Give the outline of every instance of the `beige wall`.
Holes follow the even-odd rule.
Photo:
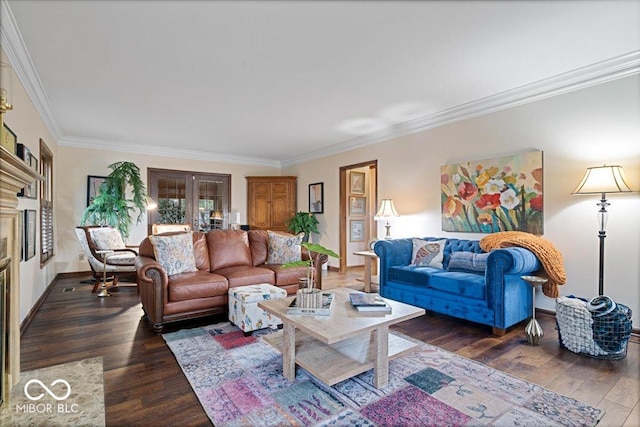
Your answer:
[[[378,198],[392,198],[401,216],[392,226],[393,237],[438,236],[479,239],[483,234],[449,233],[441,231],[440,212],[440,165],[489,158],[537,149],[543,151],[544,170],[545,236],[563,253],[569,282],[561,288],[561,293],[589,297],[596,296],[598,289],[598,244],[596,217],[598,196],[570,195],[581,179],[587,167],[608,164],[621,164],[635,187],[640,190],[640,75],[626,78],[514,108],[300,164],[284,168],[283,174],[299,176],[298,207],[306,210],[307,196],[303,191],[309,183],[325,181],[325,212],[320,217],[321,244],[333,248],[339,248],[338,234],[339,220],[338,187],[339,167],[378,159]],[[629,307],[636,313],[640,312],[640,194],[611,195],[605,254],[605,293]],[[536,303],[538,307],[555,310],[555,301],[539,294]],[[378,223],[378,236],[384,236],[384,226]],[[330,259],[331,265],[338,266],[337,260]]]
[[[56,159],[58,146],[32,102],[14,71],[12,81],[13,94],[10,100],[15,108],[4,115],[5,122],[17,136],[18,142],[26,145],[34,156],[39,159],[40,149],[39,139],[43,139]],[[36,215],[37,225],[37,233],[36,256],[27,261],[21,261],[20,266],[20,322],[24,319],[46,288],[53,280],[57,273],[54,262],[49,262],[44,267],[40,267],[40,222],[39,215]],[[34,210],[39,211],[39,199],[19,198],[18,210]],[[4,53],[1,52],[2,62],[9,62]],[[58,189],[54,186],[54,199],[58,193]],[[58,171],[54,166],[54,181]]]

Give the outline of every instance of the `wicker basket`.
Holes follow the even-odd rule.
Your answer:
[[[587,309],[587,301],[579,298],[567,297],[556,298],[556,323],[561,346],[575,353],[599,359],[617,360],[625,358],[627,353],[627,346],[632,327],[632,311],[626,306],[618,303],[616,310],[604,315],[594,315]]]

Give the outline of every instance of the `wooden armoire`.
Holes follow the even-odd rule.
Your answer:
[[[257,229],[277,231],[287,231],[286,221],[296,212],[297,200],[296,185],[298,177],[292,176],[247,176],[247,216],[248,224],[251,229]]]

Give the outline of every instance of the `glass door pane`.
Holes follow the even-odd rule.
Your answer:
[[[182,178],[158,178],[158,190],[157,201],[158,205],[157,212],[158,217],[156,222],[160,224],[186,224],[186,179]]]
[[[228,224],[229,207],[228,198],[228,178],[224,176],[219,177],[203,176],[195,176],[195,184],[198,191],[198,222],[200,231],[207,231],[213,229],[222,229],[227,228]]]

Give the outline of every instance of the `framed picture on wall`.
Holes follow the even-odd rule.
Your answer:
[[[100,187],[107,177],[101,176],[93,176],[89,175],[87,185],[87,206],[89,206],[92,202],[95,197],[100,194]]]
[[[323,213],[323,183],[315,183],[313,184],[309,184],[309,212],[317,214],[318,213]]]
[[[12,154],[17,154],[17,137],[15,133],[3,122],[3,126],[0,130],[1,133],[0,138],[0,144],[8,150]]]
[[[36,252],[36,210],[25,210],[25,217],[24,221],[25,227],[25,247],[24,251],[25,255],[25,260],[28,260],[35,256]]]
[[[354,172],[353,170],[350,174],[350,193],[355,194],[364,194],[365,190],[365,172]]]
[[[351,216],[364,215],[366,214],[366,197],[350,197],[349,212]]]
[[[350,220],[350,242],[364,242],[364,220]]]

